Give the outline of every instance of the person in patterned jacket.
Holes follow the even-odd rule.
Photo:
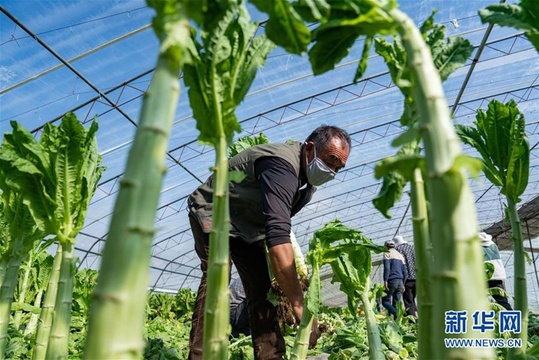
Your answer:
[[[405,290],[403,294],[403,301],[408,315],[411,315],[417,317],[416,292],[416,280],[415,257],[415,253],[414,246],[409,244],[402,236],[399,235],[394,237],[395,247],[398,252],[401,253],[405,260],[405,264],[408,272],[408,277],[404,285],[405,286]]]

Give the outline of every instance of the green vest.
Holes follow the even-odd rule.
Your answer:
[[[231,226],[230,235],[238,236],[248,243],[254,243],[265,238],[265,217],[262,210],[262,197],[259,180],[255,176],[255,163],[257,159],[264,157],[280,157],[291,164],[298,179],[297,187],[293,202],[291,216],[299,211],[311,198],[316,188],[309,185],[303,197],[300,193],[300,164],[301,142],[295,142],[291,144],[283,144],[277,143],[254,146],[243,151],[229,160],[229,171],[242,171],[245,175],[245,179],[240,183],[229,182],[229,203]],[[190,196],[188,200],[189,209],[199,222],[204,232],[209,233],[212,225],[213,191],[212,186],[213,176],[210,176],[206,182],[198,187]]]

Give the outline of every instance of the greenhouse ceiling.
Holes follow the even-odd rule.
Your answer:
[[[143,95],[149,84],[157,58],[158,42],[150,25],[154,12],[142,0],[120,1],[70,1],[2,0],[0,18],[0,135],[11,130],[10,121],[15,119],[38,137],[46,122],[58,123],[64,113],[72,110],[84,124],[96,117],[99,124],[98,143],[106,170],[90,205],[85,225],[77,239],[76,247],[81,267],[98,268],[125,163],[137,126]],[[410,204],[406,193],[391,211],[392,219],[386,219],[373,207],[372,200],[380,191],[381,181],[374,179],[373,168],[379,160],[397,152],[390,144],[403,130],[399,122],[402,111],[402,96],[391,80],[384,62],[372,49],[366,75],[355,85],[353,79],[363,44],[361,39],[336,69],[320,76],[313,76],[307,56],[290,55],[278,47],[270,54],[246,98],[236,111],[243,131],[237,137],[263,132],[271,142],[283,142],[289,139],[302,140],[317,126],[324,123],[341,126],[349,132],[353,140],[353,148],[345,170],[339,173],[336,179],[318,190],[312,202],[293,219],[293,229],[305,252],[313,232],[337,217],[347,225],[360,230],[379,245],[399,233],[413,242]],[[539,54],[521,32],[512,28],[483,25],[478,17],[478,11],[496,0],[400,0],[400,7],[419,25],[436,9],[435,21],[447,26],[447,36],[463,36],[476,47],[465,66],[455,72],[443,85],[456,124],[472,124],[478,108],[484,109],[490,100],[515,100],[526,118],[531,150],[529,186],[522,198],[522,205],[539,196]],[[166,291],[198,286],[200,272],[186,213],[186,197],[208,176],[215,157],[212,148],[197,143],[198,132],[183,85],[171,135],[166,162],[168,167],[156,216],[156,233],[153,243],[150,288]],[[487,229],[504,218],[503,200],[498,189],[481,176],[470,181],[475,196],[480,229]],[[250,8],[252,17],[261,23],[259,31],[264,32],[264,16]],[[465,147],[465,153],[476,155]]]

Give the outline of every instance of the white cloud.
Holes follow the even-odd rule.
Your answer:
[[[4,66],[0,66],[0,86],[4,87],[5,84],[6,88],[8,85],[12,83],[16,76],[16,73]]]

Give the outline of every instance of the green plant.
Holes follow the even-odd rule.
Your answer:
[[[74,269],[74,250],[75,238],[83,225],[88,206],[104,168],[100,166],[101,158],[97,151],[96,134],[98,127],[97,122],[93,121],[87,131],[73,113],[66,113],[58,127],[46,123],[39,142],[15,121],[11,121],[13,132],[5,134],[0,154],[1,171],[4,179],[0,185],[6,195],[12,192],[21,197],[21,203],[27,208],[33,224],[18,224],[26,231],[37,228],[40,232],[38,239],[42,239],[46,235],[53,234],[62,246],[62,260],[58,285],[58,291],[55,303],[55,315],[47,348],[47,358],[67,357]],[[24,253],[30,253],[35,246],[33,243]]]
[[[188,12],[202,11],[202,2],[148,0],[148,5],[154,8],[156,15],[151,24],[161,44],[155,70],[144,99],[135,139],[130,150],[123,178],[115,205],[110,227],[103,252],[99,280],[96,288],[89,321],[88,334],[84,356],[88,359],[123,358],[139,358],[144,350],[143,334],[152,238],[155,231],[154,227],[155,217],[161,186],[166,169],[165,160],[169,135],[180,91],[178,77],[183,65],[189,59],[186,50],[191,44]],[[116,319],[111,324],[110,319]]]
[[[393,81],[399,88],[404,96],[404,110],[399,122],[408,129],[393,142],[393,146],[401,146],[396,156],[384,159],[376,164],[375,177],[383,179],[381,190],[372,203],[385,217],[390,218],[388,210],[401,198],[405,186],[409,181],[417,272],[417,287],[421,289],[417,300],[420,316],[431,319],[433,302],[431,269],[432,249],[427,208],[427,199],[424,179],[427,175],[425,171],[425,161],[420,149],[419,115],[417,105],[414,99],[412,74],[408,65],[407,53],[399,36],[394,34],[392,44],[383,38],[375,38],[375,51],[383,57],[389,69]],[[445,38],[446,26],[434,23],[434,12],[419,29],[429,47],[434,63],[442,81],[446,80],[450,74],[463,65],[474,50],[469,41],[459,37]],[[419,351],[421,357],[428,357],[431,352],[431,322],[420,322]]]
[[[11,307],[18,278],[18,274],[20,265],[28,256],[28,254],[38,241],[42,239],[43,233],[38,229],[33,220],[28,209],[24,204],[22,194],[13,190],[7,186],[7,181],[13,180],[7,178],[4,173],[0,169],[0,186],[3,190],[2,197],[1,215],[7,225],[7,231],[4,227],[4,235],[8,235],[4,239],[3,251],[1,261],[5,270],[2,283],[0,289],[0,359],[3,359],[6,351],[8,336],[8,326],[10,318]],[[0,158],[7,154],[6,147],[9,145],[3,145],[0,151]],[[4,136],[9,138],[11,135],[9,133]]]
[[[215,147],[215,165],[213,169],[213,192],[212,227],[210,235],[210,241],[204,322],[203,351],[206,358],[226,358],[228,340],[227,331],[229,319],[228,285],[229,271],[229,216],[228,195],[229,181],[241,181],[244,175],[228,172],[227,148],[232,142],[234,132],[239,131],[240,127],[235,115],[236,106],[242,102],[254,79],[258,68],[264,64],[267,55],[274,45],[264,36],[254,37],[257,27],[251,20],[243,1],[235,1],[228,4],[221,17],[201,23],[201,43],[196,42],[196,51],[191,54],[193,62],[184,67],[184,80],[189,89],[188,93],[194,117],[197,121],[197,129],[201,130],[197,140]]]
[[[487,111],[478,110],[474,123],[475,127],[460,125],[456,125],[457,133],[462,141],[476,149],[482,158],[484,172],[488,180],[500,188],[500,192],[506,197],[506,213],[511,225],[514,250],[515,284],[515,309],[521,311],[522,323],[522,331],[514,336],[521,339],[523,346],[519,348],[511,348],[509,352],[510,358],[518,357],[526,350],[527,342],[528,296],[527,291],[525,261],[525,255],[521,224],[517,210],[517,205],[520,201],[520,197],[528,185],[530,153],[528,138],[525,132],[525,117],[519,110],[515,101],[511,100],[505,104],[493,99],[489,104]]]
[[[229,146],[229,158],[233,157],[240,152],[246,149],[256,145],[265,144],[269,143],[269,140],[264,133],[260,133],[252,136],[243,136],[236,140],[233,144]]]
[[[351,314],[357,315],[359,301],[362,300],[366,317],[371,359],[383,359],[384,357],[381,351],[380,337],[371,305],[371,300],[369,296],[370,284],[371,260],[370,251],[383,252],[385,248],[374,245],[371,240],[365,237],[361,232],[348,228],[337,219],[328,223],[321,229],[315,232],[309,244],[309,251],[307,255],[307,261],[312,267],[308,290],[305,299],[305,307],[294,345],[291,359],[305,359],[313,318],[317,316],[320,310],[321,298],[321,289],[320,268],[325,264],[330,264],[333,271],[332,281],[340,283],[340,290],[347,294],[348,308]]]

